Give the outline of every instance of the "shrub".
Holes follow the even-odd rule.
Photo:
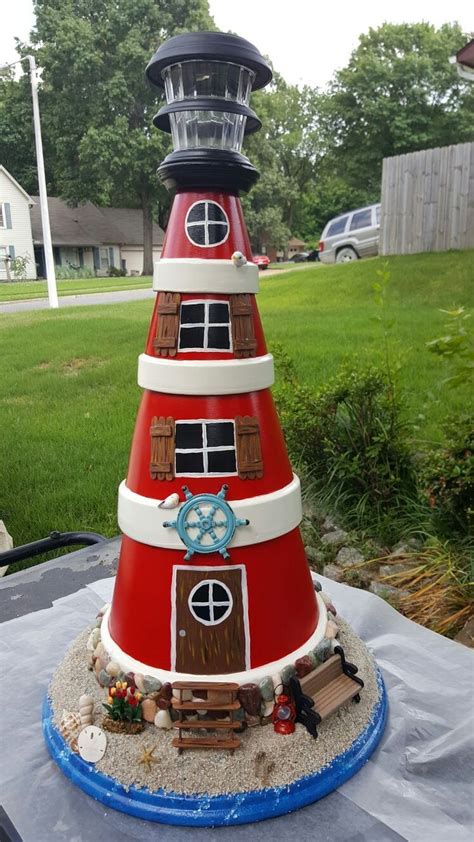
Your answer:
[[[126,276],[126,272],[125,268],[112,266],[108,268],[108,273],[107,273],[109,277],[124,277]]]
[[[306,467],[318,496],[345,515],[349,525],[383,529],[383,522],[389,522],[393,515],[407,509],[417,501],[417,489],[413,458],[410,451],[407,425],[403,422],[401,403],[385,373],[374,367],[359,371],[344,368],[339,375],[318,391],[302,386],[298,381],[293,363],[282,350],[278,348],[277,355],[280,383],[274,392],[291,458]]]
[[[74,268],[74,267],[67,265],[56,265],[55,270],[56,276],[58,280],[66,280],[89,279],[93,275],[93,271],[91,268],[83,267]]]
[[[445,427],[446,439],[442,447],[425,458],[421,471],[423,483],[433,514],[436,528],[443,534],[456,533],[467,536],[473,526],[474,514],[474,419],[471,415],[449,419]]]

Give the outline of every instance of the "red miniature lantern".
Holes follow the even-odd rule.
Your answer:
[[[296,708],[294,704],[287,695],[282,694],[277,696],[275,705],[272,714],[272,720],[275,732],[281,734],[286,735],[294,733],[295,729],[296,712]]]

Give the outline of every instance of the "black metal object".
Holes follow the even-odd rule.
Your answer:
[[[171,134],[170,114],[182,111],[218,111],[239,114],[246,117],[245,134],[247,135],[258,131],[261,127],[261,121],[250,107],[236,101],[212,97],[194,97],[190,99],[177,100],[163,106],[156,115],[153,120],[154,125],[159,129]]]
[[[48,537],[23,545],[15,547],[0,554],[0,567],[4,566],[67,546],[88,546],[97,544],[107,540],[107,538],[99,533],[89,532],[67,532],[63,533],[56,531],[52,531]]]
[[[321,717],[314,709],[314,700],[303,693],[299,679],[294,676],[290,677],[290,689],[297,713],[295,721],[301,723],[315,740],[317,737],[317,727],[322,721]]]
[[[334,649],[334,654],[338,654],[341,659],[341,666],[343,673],[357,683],[363,688],[364,684],[363,680],[358,676],[356,675],[358,671],[358,667],[351,663],[346,660],[344,651],[341,646],[336,646]],[[355,701],[360,701],[360,696],[358,700],[355,696]]]
[[[229,190],[233,192],[240,190],[247,191],[258,179],[259,173],[246,157],[239,152],[227,150],[200,148],[175,151],[168,155],[158,169],[158,174],[168,190],[173,190],[177,188],[196,189],[200,188]]]

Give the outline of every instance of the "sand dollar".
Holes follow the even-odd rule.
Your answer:
[[[105,753],[107,745],[107,739],[103,730],[98,727],[90,724],[81,731],[77,739],[78,748],[80,756],[87,762],[95,763],[102,759]]]

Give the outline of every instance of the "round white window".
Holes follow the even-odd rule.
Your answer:
[[[222,207],[217,203],[213,201],[200,201],[193,204],[189,209],[186,216],[185,225],[186,234],[189,240],[195,245],[203,248],[216,246],[226,241],[229,233],[229,221],[227,215]]]
[[[199,622],[205,625],[216,625],[222,622],[230,615],[233,605],[233,600],[232,595],[228,587],[217,580],[210,579],[198,583],[192,590],[189,596],[188,602],[189,608],[194,618]]]

